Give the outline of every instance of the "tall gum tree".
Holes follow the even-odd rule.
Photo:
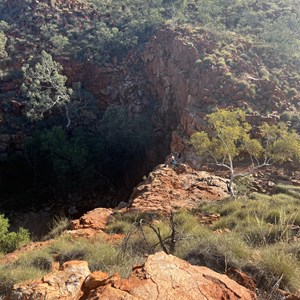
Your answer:
[[[282,163],[290,159],[300,159],[300,137],[294,130],[290,130],[286,124],[282,123],[271,125],[264,123],[258,129],[256,135],[260,138],[253,138],[250,133],[253,128],[246,120],[246,113],[239,109],[231,110],[225,109],[220,109],[215,112],[207,116],[208,125],[208,130],[198,132],[192,135],[190,141],[199,156],[211,157],[217,166],[224,167],[229,170],[229,177],[228,188],[232,196],[235,197],[233,186],[234,179],[239,176],[247,175],[259,168],[277,163]],[[235,171],[235,163],[237,158],[243,158],[242,154],[247,154],[250,159],[250,163],[246,172],[241,173]]]

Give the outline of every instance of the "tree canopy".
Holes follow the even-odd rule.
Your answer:
[[[70,97],[72,90],[67,88],[66,85],[67,77],[61,74],[62,66],[51,58],[53,57],[45,51],[42,51],[40,59],[34,65],[26,64],[21,68],[24,74],[24,82],[21,88],[23,93],[28,99],[26,106],[26,115],[31,119],[37,120],[43,118],[45,113],[50,111],[55,106],[65,106],[70,101]]]
[[[198,155],[213,158],[216,165],[227,168],[230,173],[229,189],[233,194],[233,181],[236,176],[242,175],[235,172],[235,163],[237,158],[244,158],[249,157],[251,162],[247,172],[251,172],[258,168],[276,163],[282,163],[290,159],[300,159],[300,136],[293,130],[289,130],[288,126],[284,123],[279,123],[275,125],[269,125],[266,123],[259,127],[255,135],[258,138],[254,138],[250,131],[256,131],[246,120],[246,113],[239,109],[231,110],[226,109],[219,109],[219,110],[207,116],[208,126],[208,131],[201,131],[192,135],[190,140]]]

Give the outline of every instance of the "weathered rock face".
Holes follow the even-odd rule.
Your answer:
[[[81,261],[70,261],[63,264],[61,268],[57,271],[44,276],[41,280],[37,280],[23,284],[15,285],[10,295],[5,299],[10,300],[25,300],[29,299],[42,300],[75,299],[79,299],[82,294],[81,288],[84,280],[88,276],[90,272],[88,267],[87,262]]]
[[[146,45],[142,55],[145,73],[150,85],[150,89],[159,103],[159,111],[164,122],[165,131],[172,133],[171,151],[180,153],[185,160],[195,166],[199,166],[199,158],[197,158],[189,145],[189,137],[195,132],[207,128],[204,119],[206,114],[212,112],[215,108],[233,106],[256,111],[259,115],[249,115],[249,122],[258,123],[262,121],[261,114],[268,110],[273,113],[263,120],[271,123],[278,120],[278,111],[282,111],[293,105],[285,94],[278,88],[274,82],[261,78],[258,66],[263,64],[257,56],[251,65],[241,60],[240,56],[249,45],[243,45],[244,50],[235,49],[230,55],[233,64],[225,63],[224,58],[214,53],[218,46],[205,32],[185,29],[177,30],[165,29],[158,32]],[[259,91],[256,95],[253,91]]]
[[[86,262],[72,261],[74,262],[67,262],[63,265],[62,269],[46,275],[42,280],[38,280],[24,284],[14,286],[13,290],[6,300],[13,300],[42,299],[46,300],[57,299],[73,300],[112,299],[160,300],[175,299],[216,300],[220,299],[235,300],[241,299],[246,300],[253,300],[257,299],[254,293],[241,286],[226,276],[217,273],[205,267],[193,266],[186,262],[171,255],[167,255],[163,251],[148,257],[144,265],[140,267],[136,267],[128,279],[121,279],[117,274],[109,277],[106,273],[98,272],[94,272],[90,274]]]
[[[229,195],[227,191],[226,180],[203,171],[196,171],[183,163],[179,166],[174,168],[166,167],[163,165],[158,166],[148,177],[145,181],[139,184],[134,190],[129,202],[129,210],[148,211],[154,211],[166,213],[179,208],[191,209],[196,207],[205,200],[219,200]]]

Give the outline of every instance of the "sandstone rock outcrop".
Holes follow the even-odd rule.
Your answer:
[[[199,204],[205,200],[209,200],[213,201],[222,199],[229,196],[225,179],[203,171],[196,171],[183,163],[179,166],[174,168],[166,167],[163,165],[158,166],[148,177],[145,181],[139,184],[134,190],[129,203],[129,210],[148,211],[167,212],[181,208],[189,209],[196,208]]]
[[[93,210],[88,212],[81,217],[77,220],[72,221],[72,229],[74,230],[87,228],[91,228],[97,230],[103,230],[108,221],[110,216],[113,212],[113,210],[111,209],[101,208],[97,208]]]
[[[257,299],[254,293],[248,290],[226,276],[217,273],[205,267],[198,266],[194,266],[174,256],[160,252],[148,257],[144,265],[135,268],[128,279],[121,279],[117,274],[109,277],[106,273],[96,272],[90,274],[86,263],[77,261],[69,262],[65,263],[61,270],[49,274],[39,281],[38,280],[19,285],[15,285],[10,295],[5,300],[27,300],[31,299],[56,300],[60,299],[69,300],[94,300],[99,299],[106,300],[110,299],[119,300],[123,299],[142,300],[169,300],[173,299],[188,300],[217,300],[221,299],[234,300],[253,300]]]
[[[81,261],[70,261],[63,264],[61,268],[57,271],[44,276],[41,280],[36,280],[29,282],[21,284],[15,285],[12,291],[9,296],[7,296],[6,300],[27,300],[31,299],[40,300],[56,300],[79,299],[82,294],[81,288],[84,280],[90,273],[87,262]]]

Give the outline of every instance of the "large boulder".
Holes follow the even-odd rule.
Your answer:
[[[200,203],[206,200],[213,201],[220,200],[229,196],[226,183],[226,179],[216,176],[204,171],[197,171],[184,164],[178,166],[173,168],[162,165],[158,166],[148,177],[145,181],[139,184],[134,190],[129,202],[129,210],[146,211],[154,211],[162,213],[166,213],[179,208],[192,209],[198,207]]]
[[[105,229],[106,225],[108,222],[110,217],[113,212],[113,210],[111,209],[101,208],[97,208],[93,210],[88,212],[82,216],[79,220],[74,220],[70,223],[72,223],[72,229],[82,229],[91,228],[95,230],[101,230]]]
[[[219,274],[205,267],[198,266],[194,266],[174,256],[165,254],[164,251],[153,255],[149,256],[144,266],[135,268],[131,276],[127,279],[119,279],[118,276],[109,278],[105,281],[98,280],[100,286],[85,294],[82,299],[96,300],[97,299],[106,300],[110,299],[119,300],[123,299],[142,300],[166,300],[170,299],[191,300],[216,300],[220,299],[235,300],[252,300],[257,299],[254,293],[241,286],[237,283],[225,275]]]

